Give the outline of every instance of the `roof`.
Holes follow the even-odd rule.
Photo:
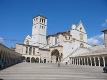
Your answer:
[[[24,44],[16,43],[20,45],[27,46],[35,47],[39,48],[39,46],[28,45]]]
[[[45,18],[46,19],[48,18],[44,16],[40,14],[36,16],[33,17],[35,18],[39,16]]]
[[[103,32],[107,31],[107,29],[103,29],[102,32]]]
[[[49,49],[38,48],[41,49],[39,50],[50,51]]]
[[[89,56],[102,55],[107,55],[107,49],[105,48],[103,47],[105,46],[94,46],[96,47],[86,48],[80,48],[74,53],[69,57],[74,57],[85,56]]]
[[[51,36],[54,37],[59,35],[60,34],[64,35],[62,36],[69,35],[70,35],[70,31],[66,31],[68,32],[59,32],[55,34],[46,36],[49,37]]]

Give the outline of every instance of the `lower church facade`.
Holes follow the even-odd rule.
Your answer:
[[[70,58],[72,54],[73,54],[80,48],[85,48],[85,49],[90,47],[90,46],[87,42],[87,34],[82,22],[80,21],[78,25],[73,24],[69,30],[64,32],[59,32],[55,34],[51,35],[47,35],[47,18],[43,16],[40,15],[35,17],[34,16],[33,20],[32,35],[30,36],[28,35],[25,39],[23,44],[18,43],[17,45],[16,43],[16,52],[20,53],[21,54],[25,57],[25,61],[27,62],[38,63],[55,63],[61,61],[59,62],[65,63],[63,62],[68,62],[68,63],[70,62]],[[83,52],[84,52],[84,50],[80,51]]]

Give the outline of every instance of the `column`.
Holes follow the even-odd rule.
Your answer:
[[[78,66],[78,62],[79,62],[77,57],[77,64]]]
[[[94,64],[96,67],[96,58],[94,56]]]
[[[76,62],[75,58],[74,57],[74,66]]]
[[[72,64],[72,58],[70,56],[70,64]]]
[[[40,62],[40,57],[39,59],[39,64]]]
[[[81,65],[83,65],[83,59],[81,57]]]
[[[71,65],[72,63],[72,57],[71,59]]]
[[[92,60],[90,56],[90,61],[92,67]]]
[[[103,58],[104,68],[105,66],[105,57],[101,57]]]
[[[71,59],[71,64],[73,64],[73,58],[71,58],[72,60]]]
[[[100,58],[98,56],[98,62],[100,67]]]
[[[79,57],[79,61],[78,65],[80,65],[80,59]]]

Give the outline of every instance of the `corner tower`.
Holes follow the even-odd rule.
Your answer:
[[[43,47],[47,44],[46,37],[47,32],[46,34],[47,30],[47,18],[43,16],[40,15],[33,18],[33,20],[32,34],[32,41],[34,46],[39,46],[41,48]]]

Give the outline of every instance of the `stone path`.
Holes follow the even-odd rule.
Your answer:
[[[0,78],[4,79],[5,80],[107,80],[107,74],[105,73],[103,73],[102,67],[98,67],[84,66],[67,65],[61,64],[61,67],[57,67],[57,65],[55,64],[39,64],[31,63],[27,63],[23,62],[25,63],[21,63],[8,68],[0,71]]]

